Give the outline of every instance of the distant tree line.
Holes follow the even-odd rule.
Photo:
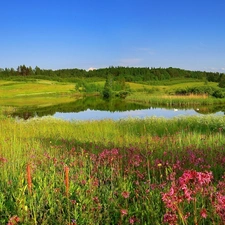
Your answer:
[[[37,66],[35,68],[24,66],[26,65],[20,65],[16,70],[12,68],[6,68],[4,69],[0,68],[0,78],[19,77],[23,78],[25,77],[45,79],[49,79],[61,81],[65,80],[72,81],[76,79],[85,78],[97,78],[106,79],[109,75],[113,76],[114,80],[120,79],[124,79],[125,81],[138,82],[156,81],[169,80],[173,78],[187,78],[202,79],[207,81],[218,82],[221,87],[225,87],[225,74],[216,72],[194,71],[186,70],[178,68],[171,68],[173,67],[165,68],[155,68],[143,67],[145,68],[137,67],[112,67],[104,68],[88,71],[81,69],[73,68],[75,69],[62,69],[56,70],[46,69],[42,69]]]

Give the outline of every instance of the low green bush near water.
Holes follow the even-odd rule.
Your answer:
[[[225,153],[224,146],[225,118],[221,116],[217,117],[210,117],[185,117],[170,119],[156,118],[134,119],[115,121],[110,120],[78,122],[68,122],[49,118],[45,119],[35,119],[27,121],[18,121],[8,118],[1,118],[0,125],[0,224],[125,224],[224,224],[225,200]]]

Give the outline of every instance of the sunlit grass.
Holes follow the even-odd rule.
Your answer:
[[[75,88],[75,83],[65,83],[53,81],[29,79],[23,82],[19,81],[0,81],[0,105],[21,105],[24,100],[24,105],[31,105],[32,101],[37,104],[50,104],[50,102],[53,98],[53,102],[57,102],[61,101],[57,98],[54,98],[51,96],[65,94],[72,95],[76,94],[81,95],[85,93],[79,93]],[[174,104],[179,105],[192,105],[199,104],[203,105],[216,104],[221,104],[225,102],[225,99],[217,99],[210,97],[206,95],[194,95],[182,96],[172,95],[171,93],[180,88],[195,87],[204,85],[204,81],[195,81],[185,82],[181,80],[181,83],[177,83],[170,85],[152,85],[129,82],[125,82],[130,88],[130,95],[126,99],[129,101],[139,101],[144,103],[159,104],[170,105]],[[91,84],[95,84],[103,88],[105,81],[99,81],[93,82],[92,80]],[[211,87],[216,87],[218,83],[208,82],[207,85]],[[64,102],[70,102],[69,98]]]
[[[170,81],[160,81],[159,84],[156,85],[152,84],[145,84],[139,83],[127,82],[131,88],[132,90],[136,91],[145,89],[146,90],[154,88],[156,89],[159,95],[167,93],[172,92],[177,89],[181,88],[194,87],[203,86],[206,84],[202,81],[190,81],[188,79],[184,80],[176,80],[176,81],[174,84],[172,79],[170,83]],[[218,85],[218,83],[213,82],[209,82],[208,81],[207,86],[213,87],[217,87]],[[160,84],[161,82],[161,86]]]
[[[204,105],[219,104],[223,104],[225,103],[225,99],[222,99],[214,98],[205,94],[199,95],[189,95],[185,96],[179,95],[169,95],[163,94],[159,95],[155,94],[150,94],[143,92],[135,92],[137,93],[132,93],[125,99],[129,101],[130,101],[147,103],[157,105],[166,105],[170,106],[175,105],[181,106],[184,105]]]
[[[24,97],[34,95],[45,95],[54,94],[65,93],[69,93],[75,89],[75,88],[74,84],[70,83],[65,84],[53,82],[49,83],[50,82],[43,83],[45,82],[38,83],[34,82],[30,83],[22,82],[15,82],[13,83],[8,83],[11,85],[0,85],[0,96],[1,98],[5,98]]]
[[[64,103],[68,103],[73,102],[80,97],[78,96],[73,96],[73,97],[69,95],[46,95],[30,96],[30,95],[25,97],[9,98],[0,98],[0,105],[7,106],[21,107],[30,106],[36,106],[40,107],[47,106],[55,105]]]
[[[130,119],[115,121],[111,120],[95,121],[64,121],[50,117],[36,118],[27,121],[11,119],[1,115],[0,126],[0,224],[60,224],[74,225],[79,224],[159,224],[168,223],[172,216],[174,220],[173,224],[221,224],[225,222],[223,205],[218,202],[224,198],[225,153],[224,148],[225,117],[221,116],[187,117],[181,117],[170,119],[152,117],[143,119]],[[41,80],[31,80],[26,82],[0,81],[0,104],[17,106],[36,105],[43,106],[74,101],[75,98],[61,95],[75,92],[75,83],[63,83]],[[188,105],[223,103],[223,99],[213,99],[205,95],[174,96],[167,93],[181,87],[204,85],[203,82],[196,82],[192,81],[166,86],[129,83],[132,94],[127,97],[127,101],[141,101],[147,104]],[[208,175],[210,171],[214,177],[212,181],[208,179],[205,186],[200,182],[195,184],[192,177],[190,182],[190,189],[188,193],[192,193],[193,201],[183,194],[183,189],[189,185],[180,187],[180,178],[186,174]],[[176,209],[172,213],[167,201],[179,196],[180,202],[175,201]],[[14,107],[0,108],[2,114],[4,110],[13,111]],[[105,81],[95,82],[103,87]],[[209,82],[208,85],[217,85]],[[167,198],[161,199],[167,194]]]
[[[163,224],[163,217],[170,209],[163,204],[162,193],[167,193],[174,182],[178,182],[181,175],[187,170],[203,171],[208,170],[213,171],[214,181],[206,187],[210,190],[217,190],[217,194],[223,194],[222,190],[217,184],[221,180],[220,187],[223,183],[222,176],[225,172],[223,162],[225,141],[224,137],[225,125],[225,117],[209,117],[189,117],[169,119],[158,118],[132,119],[116,121],[108,120],[99,121],[71,122],[50,118],[36,118],[26,121],[21,120],[17,121],[10,118],[1,118],[0,123],[0,214],[0,224],[6,224],[12,221],[16,224],[66,224],[70,225],[81,224],[151,224],[153,220],[155,224]],[[196,198],[197,210],[183,198],[183,203],[178,206],[185,212],[190,212],[189,225],[197,220],[199,224],[208,224],[213,220],[217,224],[223,221],[219,210],[215,211],[209,197],[200,193]],[[204,209],[209,214],[204,221],[200,214],[194,215]],[[210,192],[214,195],[214,191]]]
[[[45,140],[50,140],[56,142],[63,140],[70,142],[81,144],[86,144],[95,143],[103,146],[107,146],[111,143],[113,147],[127,147],[130,145],[138,145],[143,142],[143,144],[147,141],[152,140],[153,137],[157,136],[161,137],[165,136],[176,137],[177,140],[182,140],[182,146],[188,145],[192,142],[200,146],[202,143],[201,139],[203,134],[208,136],[217,138],[221,136],[221,133],[217,129],[225,129],[224,124],[225,124],[224,117],[220,116],[217,117],[206,116],[202,117],[180,117],[172,119],[167,119],[152,117],[144,119],[130,119],[117,121],[109,120],[97,121],[69,122],[49,117],[40,119],[36,118],[26,121],[15,122],[15,121],[6,119],[1,122],[1,136],[3,141],[5,136],[12,138],[12,136],[23,138],[25,138],[29,141],[34,139],[41,143],[46,143]],[[209,138],[207,143],[213,144]]]

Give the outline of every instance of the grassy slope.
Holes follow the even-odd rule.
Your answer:
[[[52,81],[45,80],[27,81],[27,82],[5,81],[0,81],[0,98],[8,97],[6,98],[15,97],[33,95],[65,93],[71,92],[75,91],[75,83],[64,83]],[[143,84],[128,82],[127,83],[130,87],[132,91],[136,91],[147,90],[154,88],[157,92],[157,94],[164,94],[167,92],[171,92],[178,88],[195,87],[204,85],[204,81],[189,80],[191,81],[185,80],[180,80],[180,84],[176,79],[176,82],[171,81],[171,83],[167,82],[162,83],[162,85],[154,85]],[[105,82],[106,81],[98,81],[96,82],[91,82],[103,87]],[[217,83],[212,82],[208,82],[208,86],[217,87]],[[163,85],[164,83],[167,85]]]
[[[32,105],[44,106],[57,104],[64,103],[68,103],[74,101],[74,99],[67,95],[75,92],[75,85],[72,83],[66,83],[44,80],[38,80],[34,81],[32,80],[25,82],[12,81],[8,81],[0,80],[0,105],[9,106],[34,106]]]
[[[71,83],[65,82],[65,83],[53,81],[45,80],[27,80],[23,82],[19,81],[5,81],[1,80],[0,83],[0,105],[13,105],[17,106],[20,105],[34,105],[34,103],[37,105],[49,105],[53,103],[70,102],[74,100],[65,96],[63,98],[61,94],[70,94],[76,92],[75,87],[75,83]],[[132,94],[126,98],[130,101],[139,101],[149,103],[165,104],[165,101],[176,101],[175,104],[179,104],[187,101],[189,105],[197,102],[201,102],[201,104],[218,103],[224,102],[220,99],[219,100],[207,97],[209,96],[173,96],[168,93],[174,93],[175,89],[181,88],[203,86],[205,85],[204,81],[199,81],[192,79],[181,80],[175,79],[170,81],[164,81],[155,83],[148,84],[144,84],[128,82],[127,83],[130,87]],[[103,89],[105,81],[99,81],[93,82],[92,80],[91,84],[95,84],[101,86]],[[216,87],[218,83],[208,82],[207,86]],[[79,95],[81,93],[76,93]]]
[[[74,91],[74,84],[70,83],[62,83],[49,81],[41,80],[37,80],[35,83],[34,81],[20,82],[0,81],[0,97],[3,98],[11,98],[24,96],[39,95],[51,94],[68,93],[72,91]]]
[[[166,92],[172,92],[177,89],[180,88],[193,87],[204,86],[204,82],[202,81],[195,81],[185,82],[181,80],[181,83],[177,83],[177,81],[175,84],[171,84],[167,83],[167,85],[147,85],[143,84],[133,83],[128,82],[132,90],[140,90],[144,88],[150,89],[148,88],[154,88],[156,89],[158,93],[156,94],[164,94]],[[217,87],[218,84],[214,82],[208,82],[208,86]]]
[[[192,94],[187,96],[179,95],[174,95],[175,90],[201,86],[205,86],[205,82],[201,81],[192,80],[191,79],[189,83],[187,80],[180,80],[180,84],[177,79],[174,83],[172,79],[170,86],[167,80],[166,85],[159,85],[157,82],[157,85],[147,85],[132,83],[128,83],[133,91],[126,99],[129,101],[134,101],[153,104],[164,105],[202,105],[221,104],[225,104],[225,99],[214,98],[205,94],[199,95]],[[207,86],[215,88],[218,88],[218,84],[214,82],[208,82]]]

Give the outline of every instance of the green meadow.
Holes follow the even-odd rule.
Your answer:
[[[84,96],[94,95],[101,95],[101,91],[104,89],[105,80],[99,81],[99,79],[95,81],[87,79],[86,83],[89,87],[91,91],[81,91],[76,88],[79,82],[61,82],[48,80],[34,79],[28,79],[28,78],[23,81],[16,81],[0,80],[0,104],[3,105],[13,106],[32,105],[48,105],[53,103],[70,102],[77,98],[80,98]],[[136,82],[126,82],[126,84],[129,89],[129,93],[125,101],[148,103],[162,105],[201,105],[224,104],[225,102],[224,98],[216,98],[207,93],[209,89],[222,91],[224,90],[218,87],[218,83],[214,82],[208,82],[207,85],[203,81],[194,79],[171,79],[171,81],[138,83]],[[177,94],[175,90],[184,90],[190,88],[194,89],[199,87],[203,89],[195,93]]]
[[[3,98],[12,98],[23,97],[41,95],[47,95],[56,94],[69,93],[73,91],[74,91],[74,84],[68,83],[62,83],[45,80],[34,80],[36,81],[30,80],[25,81],[27,82],[21,81],[0,81],[0,97]]]
[[[94,95],[100,95],[105,85],[105,80],[86,80],[85,85],[81,86],[82,82],[63,82],[40,79],[27,79],[23,81],[4,80],[0,81],[0,144],[0,224],[6,224],[13,225],[18,224],[35,225],[64,224],[68,225],[119,224],[139,224],[143,225],[180,224],[184,225],[195,224],[225,224],[225,137],[225,116],[197,116],[181,117],[170,119],[151,117],[143,119],[135,119],[88,121],[65,121],[51,117],[35,118],[28,120],[16,120],[10,117],[10,112],[21,106],[30,106],[35,105],[41,107],[63,103],[70,103],[85,96]],[[216,82],[207,82],[195,79],[185,80],[172,79],[171,81],[153,82],[126,82],[129,92],[124,101],[133,102],[141,102],[147,105],[152,103],[160,105],[184,106],[188,105],[206,107],[213,105],[224,104],[224,98],[216,98],[208,93],[218,91],[223,92]],[[190,90],[197,93],[189,93]],[[9,117],[5,114],[7,110]]]
[[[0,161],[0,190],[0,224],[8,224],[74,224],[168,224],[173,218],[174,224],[194,224],[197,220],[197,224],[224,224],[224,172],[225,151],[224,126],[225,122],[224,117],[214,117],[189,117],[166,120],[161,118],[132,119],[116,121],[109,120],[80,122],[70,122],[49,118],[24,121],[16,121],[10,118],[2,117],[0,122],[0,142],[1,146]],[[190,176],[185,182],[190,198],[181,189],[175,189],[174,185],[179,188],[181,177]],[[207,216],[203,217],[201,212],[206,212]],[[180,199],[177,203],[176,194]],[[169,206],[168,201],[172,202]]]

